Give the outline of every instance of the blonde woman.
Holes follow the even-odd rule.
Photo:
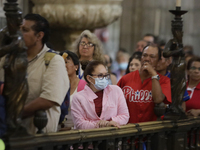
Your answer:
[[[81,34],[77,39],[73,45],[73,49],[74,51],[78,56],[80,61],[91,61],[95,60],[100,61],[104,61],[103,50],[103,49],[102,45],[100,41],[95,34],[92,33],[88,30],[86,30],[81,33]],[[81,79],[83,76],[83,71],[80,70],[79,73],[79,78]]]

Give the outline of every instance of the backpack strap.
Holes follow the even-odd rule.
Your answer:
[[[68,115],[68,111],[70,104],[70,87],[68,91],[69,92],[67,92],[63,102],[62,103],[60,107],[61,111],[59,122],[59,124],[64,124],[65,120],[66,122],[65,116]]]
[[[83,79],[82,78],[84,75],[84,71],[81,76],[81,68],[80,70],[81,67],[79,65],[79,70],[78,75],[79,79]]]
[[[4,84],[2,84],[4,83],[0,81],[0,95],[2,95],[3,91]]]
[[[44,58],[45,62],[45,66],[46,64],[47,68],[52,58],[56,55],[58,54],[53,50],[49,49],[51,50],[48,50],[45,54]]]

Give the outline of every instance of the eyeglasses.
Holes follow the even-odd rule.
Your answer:
[[[189,69],[194,70],[198,69],[199,72],[200,70],[200,68],[197,68],[193,66]]]
[[[96,74],[92,74],[92,76],[97,76],[100,80],[104,80],[102,79],[104,78],[108,80],[110,78],[110,74],[104,74],[106,75],[101,74],[95,75]]]
[[[91,43],[80,42],[80,45],[84,47],[85,46],[89,47],[93,47],[94,45],[95,44]]]

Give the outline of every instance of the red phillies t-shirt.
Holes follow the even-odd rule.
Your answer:
[[[95,93],[98,97],[95,99],[94,100],[95,106],[95,110],[98,116],[100,117],[102,110],[102,104],[103,94],[103,90],[100,91]]]
[[[121,78],[117,85],[122,88],[122,90],[126,99],[127,104],[129,111],[130,116],[129,123],[135,123],[151,121],[155,121],[157,118],[154,112],[154,103],[152,97],[152,82],[151,78],[149,78],[143,81],[143,84],[141,81],[140,74],[139,76],[139,71],[137,70],[126,75]],[[159,74],[160,78],[159,83],[160,81],[161,88],[163,93],[166,97],[165,103],[171,103],[171,89],[170,80],[169,78]]]
[[[187,101],[186,102],[186,111],[190,110],[191,109],[200,109],[200,101],[199,97],[200,93],[200,83],[198,83],[198,84],[194,89],[190,89],[192,88],[187,87],[187,91],[190,97],[191,98]]]

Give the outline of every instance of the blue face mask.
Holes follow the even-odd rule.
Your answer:
[[[94,84],[91,82],[97,90],[101,90],[105,89],[108,85],[108,80],[104,78],[102,80],[98,78],[93,78],[92,76],[91,76],[94,80],[95,79],[95,84]]]
[[[128,63],[126,62],[121,63],[119,65],[119,69],[122,70],[126,70],[128,66]]]

